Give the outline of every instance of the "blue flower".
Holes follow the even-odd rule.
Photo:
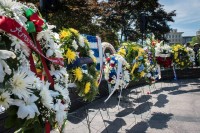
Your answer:
[[[141,67],[139,67],[138,72],[140,72],[144,70],[144,65],[143,64],[139,66]]]

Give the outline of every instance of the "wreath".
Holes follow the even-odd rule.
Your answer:
[[[112,88],[116,85],[117,81],[119,83],[117,87],[117,89],[120,89],[120,87],[125,88],[126,88],[126,87],[130,80],[130,75],[128,70],[130,66],[121,55],[115,54],[113,54],[106,58],[106,60],[104,68],[104,74],[105,80],[107,80],[109,85],[110,85],[111,89]],[[120,67],[119,65],[121,65],[121,69]],[[122,70],[117,70],[120,69]],[[117,72],[120,71],[119,73]]]
[[[131,79],[134,81],[138,81],[143,78],[144,78],[147,73],[147,69],[148,57],[144,50],[143,49],[143,48],[136,44],[132,43],[123,43],[122,45],[124,46],[120,47],[118,52],[117,53],[121,55],[123,58],[124,56],[126,60],[130,65],[130,71]]]
[[[50,132],[50,129],[58,129],[62,133],[67,116],[67,112],[69,108],[70,102],[67,86],[68,86],[68,74],[62,63],[62,55],[59,46],[55,40],[55,35],[51,30],[51,26],[46,23],[38,13],[36,8],[18,2],[7,0],[9,1],[0,1],[0,73],[2,74],[0,80],[0,104],[5,110],[8,116],[5,122],[5,128],[13,128],[21,132]]]
[[[89,44],[88,40],[81,35],[78,31],[72,28],[66,29],[64,27],[64,29],[60,31],[59,35],[61,43],[61,48],[64,59],[65,65],[66,65],[68,70],[70,83],[74,83],[77,87],[78,95],[82,97],[84,101],[92,101],[98,93],[98,81],[97,83],[98,74],[96,71],[96,59],[92,50],[90,50]]]
[[[189,67],[192,63],[190,59],[190,55],[188,49],[182,45],[180,44],[174,44],[176,45],[172,45],[173,61],[178,68],[183,69]]]

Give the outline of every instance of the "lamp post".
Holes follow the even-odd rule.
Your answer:
[[[145,13],[141,13],[140,18],[140,30],[142,34],[142,44],[143,46],[144,33],[145,35],[147,24],[147,17]]]

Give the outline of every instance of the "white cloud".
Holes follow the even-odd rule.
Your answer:
[[[164,8],[167,12],[174,10],[176,10],[177,17],[174,17],[175,22],[169,24],[173,27],[171,28],[176,28],[181,31],[181,30],[186,34],[188,34],[195,35],[196,31],[200,28],[200,15],[198,15],[200,11],[200,1],[198,0],[163,0],[159,0],[160,4],[164,5],[163,9]]]

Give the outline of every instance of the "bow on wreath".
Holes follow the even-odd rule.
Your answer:
[[[47,29],[47,26],[45,20],[41,18],[38,14],[39,13],[35,13],[32,9],[27,9],[25,12],[26,17],[30,20],[27,22],[27,30],[29,33],[38,32],[43,31],[41,30]]]

